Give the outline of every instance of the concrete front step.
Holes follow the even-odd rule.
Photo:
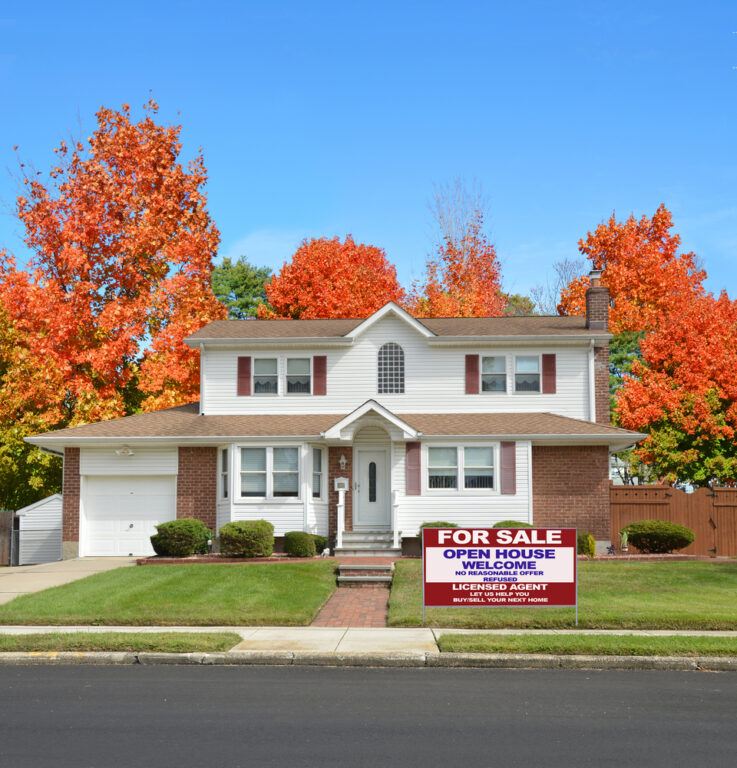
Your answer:
[[[341,563],[338,567],[338,575],[337,580],[339,587],[381,586],[390,587],[392,581],[394,568],[392,564],[378,564],[374,565],[366,564],[360,564],[352,565],[348,563]]]
[[[401,557],[402,552],[401,548],[386,548],[366,546],[362,547],[351,545],[346,547],[344,541],[344,547],[335,550],[334,557]]]

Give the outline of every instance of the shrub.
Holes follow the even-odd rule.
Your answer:
[[[454,523],[442,521],[438,521],[434,522],[424,522],[420,525],[419,529],[418,536],[422,536],[422,529],[427,528],[456,528],[459,526]]]
[[[273,552],[274,544],[274,526],[266,520],[254,520],[252,521],[239,521],[228,523],[220,528],[220,547],[221,553],[231,556],[244,557],[270,556]]]
[[[533,526],[527,523],[522,522],[513,520],[506,520],[495,524],[493,527],[496,528],[532,528]]]
[[[284,551],[289,555],[295,557],[312,557],[316,556],[316,548],[315,541],[312,535],[308,533],[300,531],[291,531],[284,534]]]
[[[596,541],[591,533],[584,531],[579,531],[577,535],[577,554],[586,555],[593,558],[595,556],[596,548]]]
[[[182,518],[169,521],[156,526],[157,533],[151,536],[151,542],[156,554],[162,556],[182,557],[194,554],[206,554],[208,550],[208,540],[212,538],[212,533],[201,520],[191,518]]]
[[[644,553],[666,553],[682,549],[692,543],[695,537],[694,531],[687,527],[666,521],[654,520],[643,520],[628,525],[620,530],[620,535],[625,531],[628,535],[628,542]]]
[[[313,534],[312,537],[314,541],[315,545],[316,553],[320,555],[328,545],[328,539],[323,536]]]

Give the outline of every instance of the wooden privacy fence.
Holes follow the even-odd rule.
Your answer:
[[[5,566],[10,565],[11,547],[11,539],[13,527],[14,512],[9,510],[0,510],[0,566]]]
[[[630,523],[647,519],[665,520],[687,526],[696,532],[694,542],[680,552],[687,554],[717,556],[737,556],[737,489],[725,488],[718,489],[700,488],[690,494],[667,486],[652,485],[648,486],[610,486],[611,520],[610,527],[612,543],[619,547],[619,529]]]

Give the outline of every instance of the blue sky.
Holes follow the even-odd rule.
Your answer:
[[[434,186],[459,176],[480,181],[490,200],[489,230],[502,261],[505,289],[524,293],[547,277],[555,259],[577,256],[576,241],[615,210],[618,216],[652,214],[662,201],[671,209],[685,248],[698,252],[709,274],[708,287],[737,296],[734,260],[737,244],[737,6],[734,2],[356,2],[228,2],[24,3],[7,0],[0,7],[0,199],[11,204],[18,190],[7,171],[15,166],[14,147],[40,170],[50,166],[53,148],[72,131],[90,135],[98,106],[142,105],[152,95],[161,104],[160,119],[182,124],[185,156],[202,147],[209,174],[209,208],[222,234],[221,256],[245,254],[253,263],[278,268],[304,237],[353,234],[357,240],[384,247],[404,283],[420,276],[431,241],[427,203]],[[20,226],[3,210],[0,216],[0,244],[23,257]]]

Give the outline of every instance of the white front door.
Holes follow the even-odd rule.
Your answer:
[[[356,461],[354,481],[354,528],[388,528],[391,522],[390,509],[390,489],[388,473],[388,449],[368,448],[364,449],[358,448],[354,449]]]

